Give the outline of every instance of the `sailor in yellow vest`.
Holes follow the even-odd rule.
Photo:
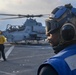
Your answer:
[[[6,38],[3,36],[1,30],[0,32],[0,49],[1,55],[4,61],[6,61],[4,50],[5,47],[4,44],[6,42]]]

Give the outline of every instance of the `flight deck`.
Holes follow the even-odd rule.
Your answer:
[[[44,62],[47,58],[49,58],[54,55],[52,48],[50,45],[15,45],[5,44],[5,54],[7,59],[8,60],[4,62],[1,57],[0,62],[0,75],[37,75],[37,70],[40,64]]]

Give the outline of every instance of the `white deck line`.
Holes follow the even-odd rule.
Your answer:
[[[7,59],[10,53],[11,53],[15,46],[11,46],[7,52],[6,51],[5,56]],[[3,60],[2,56],[0,60]]]
[[[5,55],[7,59],[10,53],[11,53],[15,46],[11,46],[7,52],[6,51]]]

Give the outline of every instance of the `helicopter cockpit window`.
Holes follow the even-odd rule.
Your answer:
[[[16,26],[10,26],[9,28],[10,32],[11,30],[12,32],[17,30]]]
[[[15,26],[8,24],[6,30],[10,32],[16,31],[18,28]]]
[[[18,26],[18,31],[24,30],[25,28],[25,26],[23,24],[22,26]]]
[[[25,28],[25,26],[24,25],[20,26],[22,25],[12,25],[8,24],[6,30],[10,32],[19,31],[26,29]]]
[[[8,24],[6,29],[7,31],[11,31],[12,29],[12,25]]]

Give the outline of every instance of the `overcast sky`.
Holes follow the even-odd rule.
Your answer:
[[[9,14],[7,13],[12,14],[25,14],[23,15],[32,14],[50,14],[53,9],[57,6],[63,5],[67,3],[71,3],[75,8],[76,6],[76,0],[0,0],[0,13],[5,13]],[[5,30],[6,26],[6,25],[10,23],[11,24],[23,24],[25,21],[25,19],[21,19],[17,20],[12,20],[0,21],[0,30]],[[43,20],[45,19],[41,20],[41,21],[45,21]]]

